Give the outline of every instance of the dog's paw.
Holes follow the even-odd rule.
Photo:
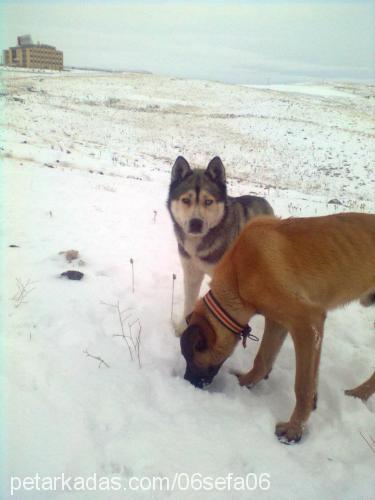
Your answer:
[[[289,444],[296,443],[300,441],[303,433],[303,428],[302,424],[290,422],[284,422],[276,424],[275,433],[281,443],[285,444]]]
[[[244,386],[250,389],[251,388],[254,386],[254,382],[250,379],[248,378],[248,374],[244,374],[236,372],[231,373],[236,376],[238,380],[240,386]]]
[[[256,385],[259,381],[263,379],[267,379],[270,372],[269,370],[267,373],[258,373],[253,370],[249,371],[251,372],[245,373],[232,372],[237,378],[239,382],[240,386],[244,386],[248,388],[251,388]]]
[[[345,390],[345,394],[353,397],[361,399],[363,401],[367,401],[367,400],[371,394],[366,387],[360,386],[358,387],[353,389],[347,390]]]

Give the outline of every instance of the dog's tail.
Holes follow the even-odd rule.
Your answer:
[[[371,293],[364,296],[360,298],[360,302],[362,306],[368,307],[374,305],[375,305],[375,291],[372,291]]]

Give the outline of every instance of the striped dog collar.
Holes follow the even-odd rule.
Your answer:
[[[225,311],[214,296],[211,290],[203,297],[204,303],[217,320],[230,331],[235,335],[242,338],[243,347],[246,347],[246,342],[247,338],[256,341],[260,340],[255,335],[251,334],[251,327],[248,325],[241,325]]]

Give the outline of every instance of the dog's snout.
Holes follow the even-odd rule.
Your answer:
[[[195,218],[190,220],[189,228],[190,232],[194,233],[198,233],[202,232],[203,225],[203,221],[201,219]]]
[[[184,379],[188,381],[197,388],[203,389],[205,387],[211,384],[214,377],[213,375],[205,373],[199,373],[192,369],[191,366],[187,365],[184,377]],[[215,370],[215,374],[217,371],[219,370]]]
[[[190,375],[192,374],[185,373],[184,379],[188,381],[197,388],[202,389],[206,386],[210,384],[211,382],[210,380],[204,377],[198,377]]]

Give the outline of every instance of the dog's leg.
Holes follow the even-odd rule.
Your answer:
[[[357,397],[365,401],[372,395],[375,393],[375,371],[372,376],[362,384],[354,389],[348,390],[345,391],[345,394],[352,396]]]
[[[184,290],[185,294],[184,305],[184,315],[185,317],[192,312],[198,297],[201,285],[203,279],[204,273],[194,265],[191,261],[191,259],[187,259],[182,257],[181,259],[184,273]]]
[[[254,385],[261,380],[267,377],[271,370],[274,362],[287,334],[287,329],[283,326],[275,322],[269,318],[265,318],[265,328],[261,344],[255,358],[253,368],[248,373],[242,374],[236,374],[238,378],[240,385],[250,387]]]
[[[275,431],[280,440],[287,442],[297,442],[302,438],[303,428],[313,408],[316,391],[318,367],[321,345],[323,337],[324,313],[321,313],[321,320],[310,321],[306,323],[299,323],[299,326],[291,329],[291,333],[294,343],[296,358],[296,372],[295,383],[296,405],[289,421],[284,423],[278,423]]]
[[[186,321],[186,317],[192,312],[198,297],[201,285],[204,275],[202,271],[195,266],[191,259],[187,258],[181,256],[181,261],[183,269],[184,279],[184,315],[182,319],[176,328],[176,335],[180,336],[187,326]]]
[[[324,331],[322,327],[321,332],[315,331],[313,326],[315,337],[315,349],[314,372],[314,381],[315,387],[312,404],[312,409],[315,410],[317,409],[318,395],[319,369],[320,361],[323,336]]]
[[[348,395],[359,398],[363,401],[367,401],[371,395],[375,393],[375,371],[372,376],[363,383],[357,387],[349,390],[345,390],[345,394]],[[360,299],[360,302],[363,306],[367,307],[375,304],[375,290]]]

